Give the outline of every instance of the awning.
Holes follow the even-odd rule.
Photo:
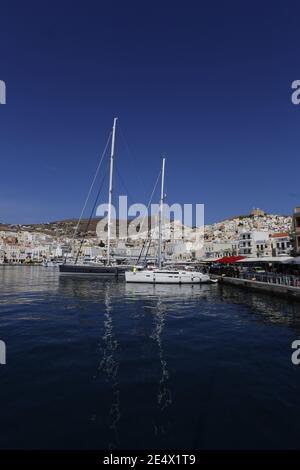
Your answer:
[[[233,264],[239,261],[244,259],[246,257],[242,256],[226,256],[224,257],[219,259],[215,261],[216,263],[229,264]]]
[[[241,261],[242,265],[244,263],[250,263],[254,264],[263,263],[282,263],[280,264],[292,263],[294,258],[293,258],[289,256],[284,256],[274,257],[268,256],[270,257],[246,257],[242,260]]]

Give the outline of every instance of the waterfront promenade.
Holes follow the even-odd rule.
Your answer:
[[[242,272],[238,277],[234,277],[223,275],[217,276],[220,283],[230,284],[235,286],[254,290],[264,292],[269,294],[282,296],[295,299],[300,301],[300,280],[299,276],[270,273],[262,273]]]

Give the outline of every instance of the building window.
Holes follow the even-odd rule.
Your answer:
[[[300,217],[297,217],[295,218],[296,224],[297,225],[295,226],[300,227]]]

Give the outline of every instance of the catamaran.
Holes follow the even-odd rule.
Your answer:
[[[140,283],[163,284],[198,284],[211,282],[209,275],[205,274],[200,271],[194,271],[171,269],[164,269],[162,265],[162,223],[164,199],[164,189],[165,167],[165,157],[162,161],[161,184],[161,191],[159,211],[159,228],[158,251],[158,266],[153,269],[142,269],[133,267],[132,269],[125,272],[125,280],[129,283]]]

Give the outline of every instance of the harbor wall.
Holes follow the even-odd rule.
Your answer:
[[[245,288],[266,293],[273,295],[283,296],[287,298],[298,300],[300,301],[300,288],[298,287],[287,286],[275,284],[268,283],[252,280],[241,279],[237,278],[227,277],[218,276],[219,282],[226,284],[234,285],[238,287]]]

